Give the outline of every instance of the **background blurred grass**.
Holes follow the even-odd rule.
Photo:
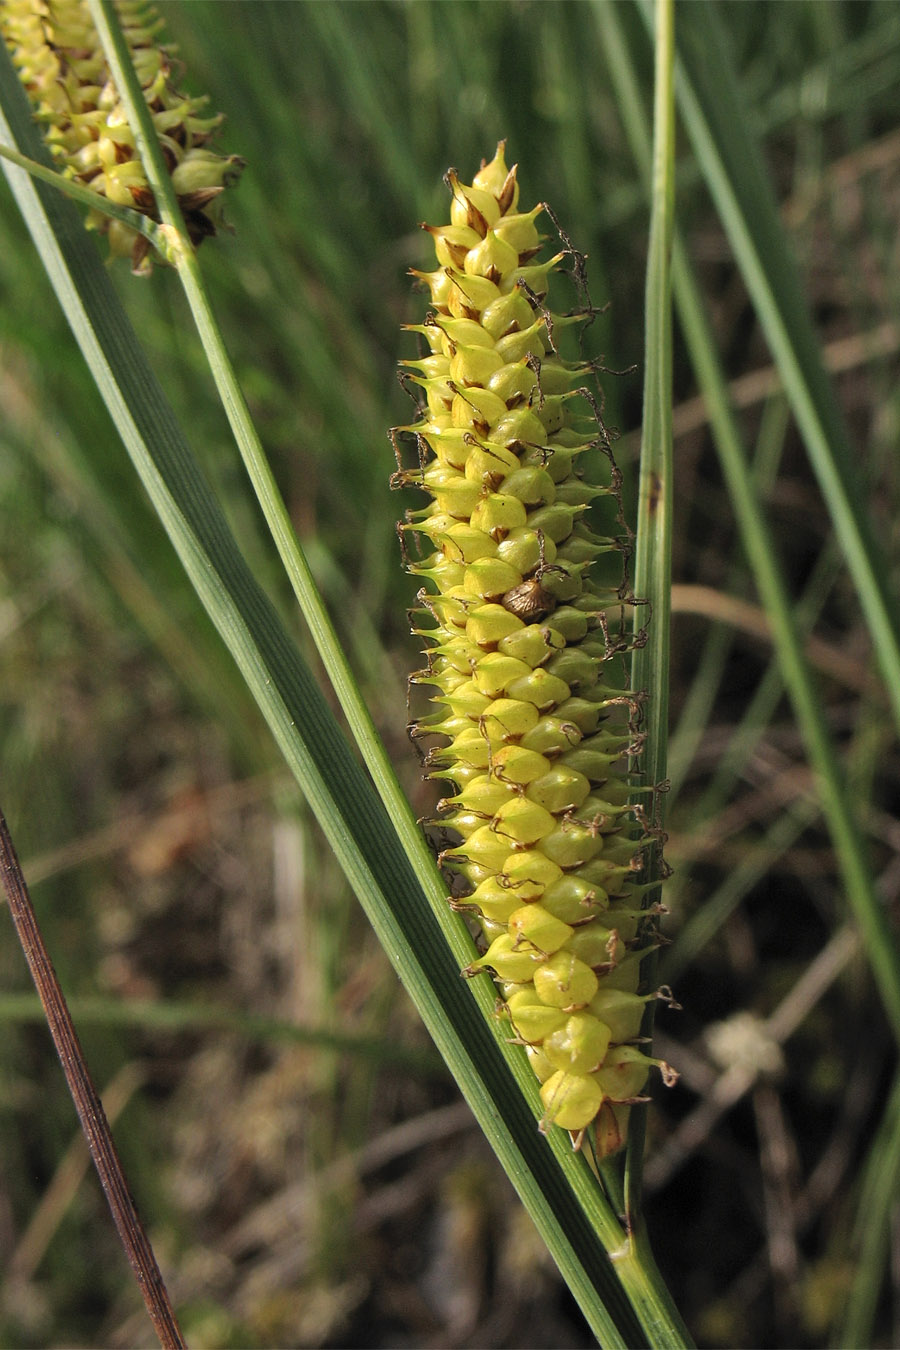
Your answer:
[[[79,1025],[97,1081],[120,1091],[118,1135],[136,1196],[167,1267],[192,1345],[588,1345],[587,1333],[439,1068],[386,1062],[392,1047],[426,1048],[420,1028],[144,502],[5,193],[0,212],[0,633],[0,750],[4,803],[67,994],[91,1000]],[[225,332],[284,493],[383,734],[423,816],[434,802],[406,740],[406,673],[417,661],[404,616],[415,589],[400,568],[393,523],[408,503],[389,492],[388,426],[409,418],[394,370],[425,307],[404,272],[429,260],[416,221],[446,217],[445,167],[469,175],[502,135],[520,164],[524,201],[545,198],[589,257],[597,350],[611,369],[626,370],[640,357],[647,214],[608,75],[604,6],[586,4],[193,3],[160,5],[190,78],[228,117],[221,144],[250,163],[228,212],[236,231],[205,247],[203,261]],[[684,1076],[651,1115],[648,1214],[660,1265],[701,1344],[816,1345],[838,1340],[842,1306],[859,1275],[855,1229],[862,1177],[894,1071],[892,1040],[851,934],[802,747],[781,690],[688,361],[677,364],[675,609],[668,965],[685,1012],[660,1018],[660,1045]],[[831,363],[879,537],[896,559],[900,20],[893,4],[787,3],[722,7],[720,11]],[[796,601],[815,619],[812,655],[887,905],[898,904],[897,750],[856,599],[730,252],[685,145],[678,206]],[[93,1180],[67,1182],[62,1165],[76,1128],[45,1033],[23,999],[8,1000],[0,1057],[0,1245],[7,1344],[146,1344],[150,1340]],[[297,629],[172,275],[139,284],[122,268],[117,282],[177,411],[262,579]],[[607,421],[622,431],[618,458],[633,491],[640,371],[605,379]],[[240,1013],[360,1035],[356,1053],[284,1041]],[[10,935],[0,954],[3,990],[26,993],[27,979]],[[637,13],[616,8],[646,80],[651,54]],[[885,1290],[868,1343],[897,1343]],[[233,1029],[201,1027],[191,1009],[234,1010]],[[723,1074],[723,1043],[750,1065],[743,1085]],[[182,1024],[160,1026],[151,1005],[184,1010]],[[126,1028],[114,1019],[132,1001],[151,1006]],[[812,991],[795,1016],[785,997]]]

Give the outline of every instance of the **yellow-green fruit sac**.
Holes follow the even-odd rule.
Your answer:
[[[114,202],[158,219],[156,204],[136,149],[134,137],[91,19],[87,0],[0,0],[0,30],[60,172]],[[223,118],[200,115],[207,98],[187,97],[173,85],[175,47],[160,45],[157,39],[161,23],[154,9],[140,0],[117,0],[117,12],[192,241],[197,245],[222,223],[222,193],[239,179],[245,163],[237,156],[221,156],[208,147]],[[90,214],[88,224],[108,235],[112,253],[131,257],[133,271],[149,272],[148,241],[126,225],[97,211]]]
[[[415,633],[426,640],[426,665],[411,682],[432,687],[433,712],[417,720],[412,734],[437,738],[426,756],[427,773],[456,785],[439,805],[442,829],[460,837],[445,842],[439,863],[456,877],[454,907],[473,917],[482,954],[464,973],[491,972],[501,993],[511,1039],[524,1047],[541,1087],[543,1130],[561,1126],[580,1144],[587,1131],[600,1156],[621,1147],[628,1108],[641,1091],[652,1063],[639,1047],[641,1015],[650,992],[640,987],[640,957],[652,920],[641,916],[645,851],[654,839],[643,812],[630,806],[640,745],[639,700],[630,689],[631,604],[622,538],[601,533],[591,520],[591,503],[614,530],[621,521],[618,480],[595,400],[583,394],[593,369],[580,352],[570,361],[561,346],[568,329],[575,337],[594,313],[587,305],[565,314],[553,313],[551,291],[572,250],[539,260],[541,206],[521,212],[516,169],[506,166],[503,142],[469,185],[449,170],[450,223],[425,227],[435,245],[437,269],[413,273],[429,294],[427,322],[409,327],[422,344],[419,356],[403,363],[420,398],[420,418],[391,435],[408,437],[412,448],[394,482],[428,492],[431,505],[408,514],[402,537],[419,541],[419,556],[408,567],[422,584]],[[606,466],[604,482],[586,483],[580,465],[588,450]]]

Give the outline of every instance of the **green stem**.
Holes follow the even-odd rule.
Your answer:
[[[668,728],[668,681],[670,638],[672,513],[673,509],[671,247],[674,225],[674,0],[656,0],[654,142],[652,162],[651,217],[645,304],[646,321],[643,420],[634,577],[635,596],[646,603],[635,610],[635,631],[648,635],[635,649],[632,660],[632,688],[646,694],[643,727],[646,736],[640,763],[646,783],[661,786],[666,780]],[[626,1211],[634,1224],[641,1209],[641,1180],[646,1110],[632,1110],[626,1165]],[[660,880],[663,873],[661,850],[654,847],[646,863],[649,879]],[[662,830],[665,796],[655,791],[653,813],[656,826]],[[655,980],[656,954],[649,954],[641,974],[651,988]],[[641,1034],[650,1037],[653,1024],[653,1001],[648,1003]],[[647,896],[648,905],[658,898],[657,890]]]
[[[671,549],[673,501],[671,251],[674,223],[674,98],[673,94],[674,0],[656,0],[656,67],[650,230],[645,308],[646,321],[643,419],[634,579],[635,596],[648,602],[649,611],[640,609],[635,614],[635,630],[647,629],[647,641],[633,654],[632,669],[634,687],[648,694],[643,723],[647,736],[641,759],[649,782],[662,783],[666,776],[668,725],[668,674],[671,602]]]

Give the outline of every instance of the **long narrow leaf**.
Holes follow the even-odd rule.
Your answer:
[[[841,765],[803,649],[793,610],[778,565],[778,554],[741,443],[712,335],[682,241],[676,232],[674,247],[673,280],[679,315],[699,384],[705,396],[716,445],[745,549],[770,622],[783,673],[811,763],[815,766],[823,809],[834,844],[849,905],[859,923],[879,991],[895,1034],[900,1037],[900,956],[875,887],[859,823],[855,820]],[[646,134],[635,107],[629,129],[639,161],[646,163]],[[626,49],[618,48],[618,73],[624,71]]]
[[[887,562],[875,538],[863,503],[862,478],[853,457],[804,297],[800,278],[758,145],[751,131],[752,121],[741,101],[740,85],[714,4],[681,6],[677,42],[681,73],[677,86],[681,110],[700,167],[712,195],[768,341],[857,589],[898,727],[900,723],[900,615],[896,595],[891,592]]]
[[[645,782],[652,787],[664,783],[667,766],[673,502],[672,403],[672,320],[671,253],[674,218],[674,153],[675,133],[673,73],[675,15],[673,0],[657,0],[655,36],[656,65],[650,234],[645,297],[646,333],[642,438],[634,585],[638,599],[647,603],[635,612],[636,632],[647,632],[647,641],[639,643],[632,657],[632,686],[648,696],[644,719],[646,739],[641,757]],[[629,1136],[627,1187],[629,1213],[639,1216],[645,1112],[636,1112]],[[654,848],[647,862],[650,879],[659,881],[662,870],[660,852]],[[656,965],[655,952],[650,952],[642,972],[653,988]],[[664,794],[657,793],[653,823],[663,828]],[[645,1012],[642,1034],[651,1035],[654,1017],[652,1001]]]

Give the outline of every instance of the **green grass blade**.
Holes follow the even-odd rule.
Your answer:
[[[678,93],[681,110],[700,168],[710,190],[765,333],[857,589],[895,718],[900,727],[900,623],[896,596],[890,591],[888,565],[877,543],[863,503],[858,466],[854,464],[841,415],[823,365],[819,343],[811,321],[790,244],[782,225],[757,141],[751,133],[752,120],[740,99],[740,86],[715,5],[682,6],[677,41],[680,70]]]
[[[674,221],[674,148],[675,136],[673,74],[675,14],[673,0],[656,0],[654,136],[651,184],[651,219],[645,294],[645,359],[642,436],[633,590],[641,602],[634,614],[635,633],[647,635],[632,652],[632,688],[647,694],[642,723],[646,738],[640,759],[643,783],[658,786],[666,780],[668,733],[668,680],[670,639],[673,491],[671,250]],[[646,1110],[635,1111],[629,1133],[626,1179],[627,1209],[637,1223],[641,1208],[641,1178]],[[647,864],[649,879],[659,880],[663,870],[658,848],[651,849]],[[665,795],[658,792],[653,805],[654,822],[662,829]],[[656,964],[654,952],[649,955],[641,973],[652,989]],[[641,1032],[648,1036],[652,1033],[654,1004],[648,1003]],[[648,895],[648,903],[658,898],[658,890]]]
[[[14,169],[8,178],[91,371],[146,488],[190,578],[259,705],[276,740],[399,975],[554,1256],[592,1328],[606,1346],[684,1345],[685,1333],[663,1290],[624,1244],[624,1234],[581,1155],[573,1156],[565,1139],[542,1139],[535,1127],[541,1111],[535,1080],[522,1056],[506,1045],[501,1029],[489,1017],[494,995],[485,980],[464,984],[419,880],[398,844],[392,821],[340,732],[322,694],[237,549],[221,511],[203,478],[120,306],[93,244],[70,205]],[[41,155],[21,89],[5,52],[0,53],[0,97],[6,118],[0,133],[32,158]],[[462,951],[468,942],[460,923],[456,943]]]
[[[900,955],[876,890],[861,831],[853,813],[843,771],[804,652],[793,607],[786,590],[775,545],[743,450],[713,338],[684,247],[676,232],[673,257],[673,280],[679,316],[700,388],[704,394],[718,454],[747,556],[769,620],[783,674],[810,759],[816,772],[823,809],[838,858],[847,899],[860,927],[880,995],[896,1036],[900,1039]],[[629,129],[639,163],[647,163],[647,130],[641,127],[638,100],[626,99],[622,105],[630,108]],[[624,70],[628,59],[624,42],[617,50],[617,70]]]
[[[633,687],[649,694],[643,722],[647,737],[641,760],[648,783],[661,783],[666,777],[668,729],[668,679],[670,638],[673,493],[671,251],[674,220],[674,104],[672,90],[672,38],[674,15],[671,0],[657,0],[656,52],[657,62],[651,190],[651,220],[645,299],[645,365],[639,495],[633,583],[637,597],[648,602],[648,608],[639,608],[635,615],[635,630],[647,629],[647,641],[634,652],[632,664]]]
[[[675,282],[681,319],[698,379],[707,401],[717,449],[746,552],[770,622],[785,681],[818,783],[824,812],[837,854],[848,901],[860,926],[874,974],[896,1036],[900,1037],[900,957],[876,890],[861,831],[853,813],[841,762],[830,734],[815,681],[805,656],[794,610],[781,573],[778,553],[743,451],[711,333],[684,249],[675,245]]]
[[[163,243],[159,236],[159,226],[147,217],[132,209],[116,205],[80,183],[63,177],[58,171],[25,156],[7,146],[0,146],[0,157],[26,170],[33,177],[45,182],[63,192],[75,201],[122,223],[146,237],[153,246],[162,247]]]

